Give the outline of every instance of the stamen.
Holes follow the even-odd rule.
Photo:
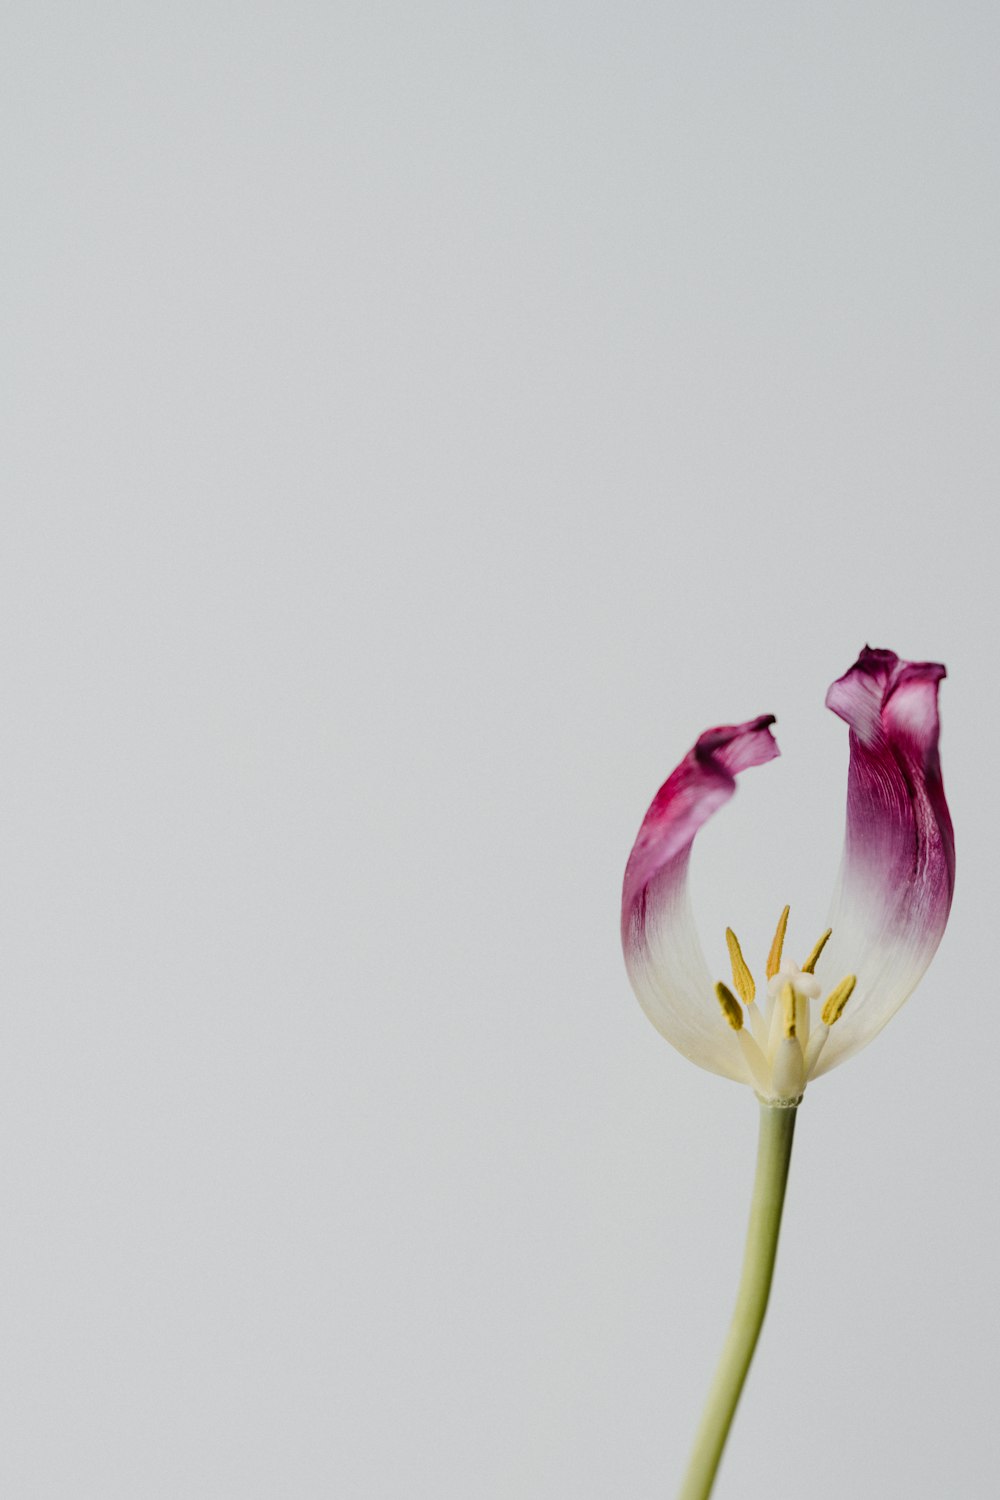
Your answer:
[[[855,975],[848,975],[833,989],[823,1005],[821,1016],[823,1023],[828,1027],[832,1026],[840,1017],[854,990],[857,980]]]
[[[773,978],[780,968],[783,946],[790,908],[786,905],[780,917],[767,961],[766,972],[768,979]]]
[[[786,983],[782,989],[780,997],[783,1015],[783,1034],[786,1039],[794,1039],[796,1035],[796,995],[791,983]]]
[[[753,1036],[759,1047],[766,1052],[769,1045],[769,1038],[768,1021],[756,1002],[751,1002],[747,1007],[745,1019],[748,1023]]]
[[[779,993],[769,997],[767,1023],[767,1042],[765,1050],[769,1057],[773,1057],[783,1037],[783,1009]]]
[[[811,1078],[829,1034],[829,1027],[820,1025],[811,1035],[805,1051],[804,1062],[806,1078]]]
[[[761,1048],[745,1028],[738,1033],[738,1042],[741,1047],[755,1084],[762,1095],[767,1095],[771,1089],[770,1066]]]
[[[810,1034],[810,1023],[811,1019],[809,998],[796,988],[796,1036],[803,1051],[807,1046]]]
[[[716,995],[728,1023],[737,1032],[743,1028],[743,1018],[741,1006],[732,991],[722,982],[718,982],[715,987]]]
[[[819,939],[802,968],[802,972],[811,974],[815,972],[816,964],[832,933],[832,928],[828,928]]]
[[[744,959],[738,939],[731,928],[727,928],[725,935],[731,963],[734,985],[743,1002],[748,1006],[754,1002],[756,990],[754,979]]]

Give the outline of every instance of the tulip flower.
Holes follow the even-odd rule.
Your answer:
[[[946,670],[939,664],[906,662],[890,651],[865,648],[851,669],[830,687],[825,703],[849,726],[846,840],[828,926],[799,965],[785,955],[789,908],[781,914],[760,987],[733,930],[725,932],[732,983],[712,975],[703,955],[690,906],[686,877],[697,830],[734,794],[738,773],[776,758],[772,715],[705,731],[662,786],[648,810],[627,863],[622,898],[622,940],[627,971],[635,993],[651,1022],[679,1052],[709,1071],[752,1086],[761,1102],[761,1134],[749,1236],[736,1314],[681,1499],[700,1500],[709,1494],[767,1305],[797,1108],[808,1084],[866,1046],[912,993],[935,953],[946,925],[954,884],[954,838],[940,773],[938,685]]]

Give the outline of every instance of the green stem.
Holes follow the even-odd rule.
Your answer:
[[[741,1278],[731,1325],[694,1445],[693,1455],[677,1500],[708,1500],[766,1312],[774,1266],[794,1132],[797,1108],[760,1103],[760,1130],[754,1188]]]

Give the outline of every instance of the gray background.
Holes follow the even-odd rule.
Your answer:
[[[749,1092],[694,1069],[657,1037],[628,990],[617,941],[620,872],[647,800],[705,726],[773,710],[784,758],[750,774],[696,851],[696,903],[707,954],[722,974],[728,921],[760,964],[784,900],[800,958],[822,926],[840,849],[847,735],[821,700],[864,642],[946,661],[944,762],[959,838],[959,896],[939,958],[913,1001],[866,1053],[811,1088],[802,1111],[774,1303],[716,1494],[723,1500],[997,1494],[997,785],[998,11],[994,4],[349,3],[37,4],[2,9],[6,494],[0,574],[0,1490],[8,1497],[475,1497],[480,1500],[653,1500],[675,1488],[731,1306],[751,1179],[757,1108]]]

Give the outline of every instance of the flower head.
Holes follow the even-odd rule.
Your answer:
[[[766,987],[760,992],[733,931],[726,932],[733,983],[714,982],[703,957],[690,908],[686,872],[696,832],[735,792],[737,774],[778,756],[770,715],[705,731],[660,789],[644,818],[626,867],[622,903],[622,942],[629,978],[646,1014],[677,1050],[707,1069],[753,1086],[764,1100],[795,1102],[808,1082],[865,1046],[912,993],[938,946],[947,921],[954,884],[954,836],[942,784],[938,751],[938,685],[946,671],[940,664],[903,662],[893,652],[866,648],[848,672],[830,687],[825,703],[849,725],[850,754],[845,847],[829,925],[800,967],[784,955],[788,908],[782,913],[766,965]]]

